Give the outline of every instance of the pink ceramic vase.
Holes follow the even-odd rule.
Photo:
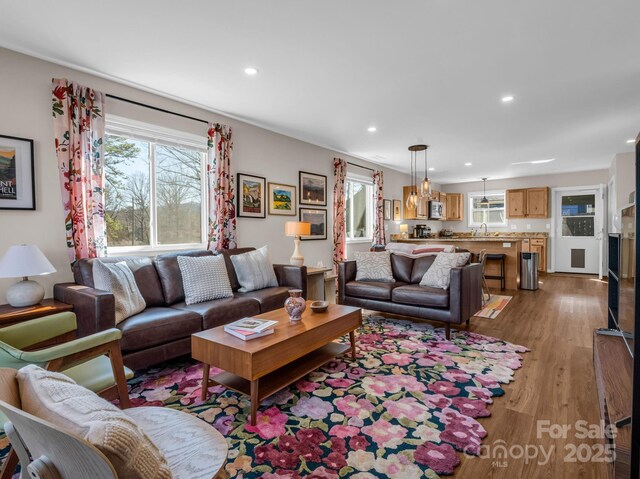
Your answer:
[[[301,320],[302,313],[306,310],[306,302],[302,295],[302,290],[298,289],[294,289],[289,291],[290,297],[285,300],[284,307],[285,311],[288,313],[290,321],[297,321]]]

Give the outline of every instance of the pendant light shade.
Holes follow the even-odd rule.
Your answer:
[[[485,177],[486,178],[482,178],[484,184],[483,187],[483,196],[480,202],[480,205],[483,206],[489,206],[490,203],[486,196],[486,184],[487,178]]]
[[[425,149],[417,151],[424,151],[424,177],[421,183],[420,188],[420,198],[431,198],[431,183],[428,177],[428,170],[427,153],[428,145],[416,145]]]

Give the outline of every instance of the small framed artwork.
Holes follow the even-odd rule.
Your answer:
[[[299,174],[300,201],[300,205],[327,206],[327,176],[300,171]]]
[[[25,210],[35,210],[35,185],[33,140],[15,137],[0,135],[0,209]]]
[[[268,185],[268,206],[270,215],[277,215],[296,216],[296,188],[295,186],[269,182]]]
[[[393,203],[393,220],[396,221],[401,220],[402,218],[401,201],[394,198]]]
[[[384,220],[391,220],[392,218],[392,201],[387,199],[385,199],[383,205],[384,203]]]
[[[262,177],[238,173],[237,178],[238,191],[237,198],[237,217],[266,218],[266,207],[265,203],[266,197],[265,191],[266,179]]]
[[[327,240],[327,234],[326,228],[327,222],[327,210],[304,208],[299,208],[299,217],[300,221],[311,223],[311,234],[308,236],[302,236],[301,240]]]

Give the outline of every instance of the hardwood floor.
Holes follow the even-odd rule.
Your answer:
[[[510,447],[520,445],[533,454],[536,449],[539,457],[531,459],[509,457],[505,459],[463,457],[461,466],[457,468],[454,477],[469,478],[607,478],[606,465],[601,462],[570,462],[566,459],[575,448],[581,445],[582,456],[601,447],[602,439],[576,439],[576,422],[582,420],[590,424],[599,424],[598,404],[592,359],[592,333],[594,329],[606,326],[606,283],[595,278],[542,275],[539,291],[508,291],[501,294],[513,294],[513,300],[496,319],[473,318],[469,328],[472,332],[493,336],[528,347],[531,351],[524,355],[523,367],[515,373],[515,382],[505,386],[505,396],[494,399],[494,404],[490,406],[491,417],[480,420],[489,433],[483,444],[490,447],[497,443]],[[547,434],[538,434],[538,421],[571,426],[566,438],[553,439]],[[541,447],[547,452],[552,449],[548,462],[543,465]],[[515,456],[522,450],[514,448]]]

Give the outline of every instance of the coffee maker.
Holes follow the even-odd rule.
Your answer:
[[[428,238],[430,235],[431,228],[426,225],[422,224],[420,225],[416,225],[415,228],[415,237],[420,238]]]

